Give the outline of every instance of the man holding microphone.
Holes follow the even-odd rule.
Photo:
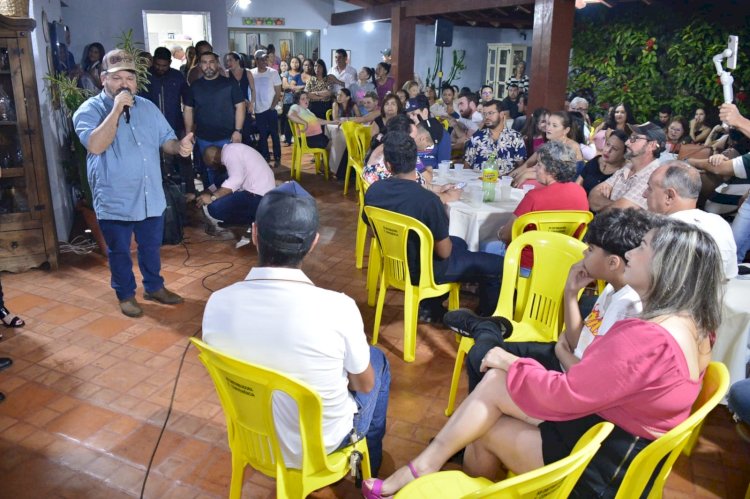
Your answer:
[[[183,301],[180,296],[166,289],[160,273],[160,250],[163,234],[163,213],[166,207],[160,168],[160,147],[166,153],[188,157],[193,149],[193,133],[188,133],[181,141],[177,141],[174,131],[156,106],[145,98],[135,96],[137,89],[136,67],[133,55],[123,50],[116,49],[107,53],[102,63],[102,92],[83,103],[73,117],[76,132],[88,152],[87,171],[93,197],[94,209],[107,245],[111,276],[111,284],[117,295],[122,313],[130,317],[141,317],[143,311],[135,298],[136,285],[130,253],[130,244],[133,233],[138,244],[138,263],[143,276],[144,298],[166,304],[177,304]]]

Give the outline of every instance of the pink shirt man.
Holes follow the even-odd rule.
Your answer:
[[[245,191],[262,196],[275,187],[275,178],[272,170],[262,156],[254,149],[244,144],[238,143],[229,143],[222,148],[221,161],[226,168],[228,177],[220,187],[230,189],[234,192]]]

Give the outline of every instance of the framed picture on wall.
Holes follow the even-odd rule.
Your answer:
[[[292,39],[280,39],[279,44],[279,56],[282,60],[287,61],[291,58],[292,54]]]
[[[260,35],[257,33],[251,33],[247,35],[248,49],[248,54],[253,55],[260,47]]]
[[[331,64],[328,69],[333,68],[336,64],[335,58],[336,52],[337,49],[332,49],[331,52]],[[352,64],[351,57],[351,50],[346,50],[347,54],[347,64],[351,65]]]

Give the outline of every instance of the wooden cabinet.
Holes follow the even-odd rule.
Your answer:
[[[36,23],[33,19],[10,18],[0,15],[0,270],[18,272],[48,263],[52,268],[57,268],[57,245],[38,100],[36,80],[30,34]]]
[[[526,61],[526,52],[528,47],[520,45],[493,43],[487,45],[487,59],[485,80],[485,84],[492,87],[495,99],[503,99],[507,94],[505,83],[513,74],[515,64],[519,61]]]

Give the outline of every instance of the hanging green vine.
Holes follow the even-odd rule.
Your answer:
[[[639,123],[654,117],[660,105],[670,104],[675,113],[690,116],[696,107],[706,106],[709,110],[721,104],[723,96],[711,58],[725,48],[728,34],[740,35],[740,49],[737,69],[732,72],[735,80],[735,96],[742,112],[748,111],[744,86],[750,83],[750,61],[743,47],[750,45],[750,24],[741,15],[732,20],[730,15],[707,7],[688,15],[680,15],[673,7],[652,4],[648,7],[618,5],[616,9],[588,8],[577,14],[573,39],[573,51],[568,88],[569,92],[591,97],[596,104],[590,108],[597,115],[605,115],[610,105],[621,101],[630,104]]]

